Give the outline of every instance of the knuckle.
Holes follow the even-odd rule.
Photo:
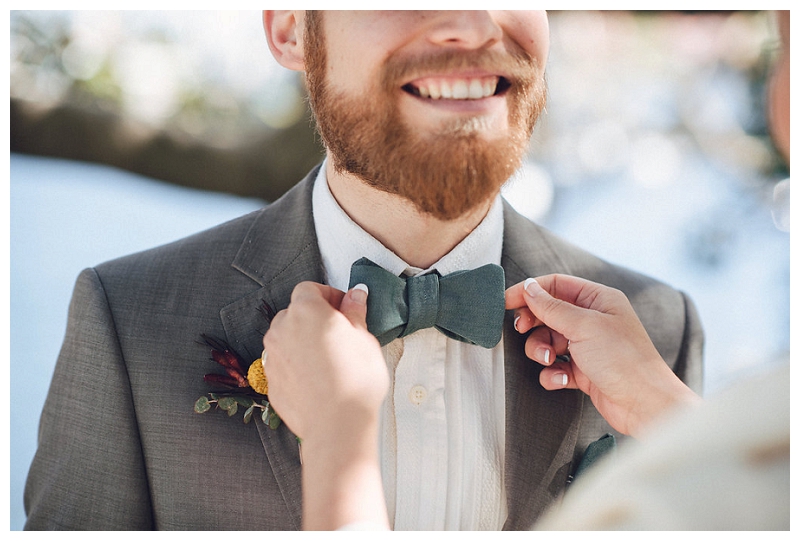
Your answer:
[[[308,281],[304,281],[298,283],[294,288],[292,292],[291,299],[292,302],[296,302],[312,296],[318,293],[317,285],[313,282]]]
[[[609,294],[611,298],[618,302],[627,301],[627,297],[621,290],[614,288],[610,288],[609,290]]]

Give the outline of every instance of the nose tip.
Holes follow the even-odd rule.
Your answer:
[[[502,39],[502,30],[489,11],[445,11],[441,12],[429,34],[429,40],[433,43],[440,45],[467,48],[478,48],[489,45]]]

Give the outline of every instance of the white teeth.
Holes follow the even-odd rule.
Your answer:
[[[441,81],[440,87],[441,97],[445,99],[449,99],[453,98],[452,89],[447,81]]]
[[[484,87],[479,80],[473,79],[470,83],[468,91],[468,97],[471,99],[481,99],[484,95]]]
[[[465,99],[469,97],[469,87],[466,81],[459,80],[453,83],[453,99]]]
[[[491,96],[495,93],[499,79],[498,77],[483,77],[485,78],[467,79],[448,79],[428,78],[419,81],[416,87],[420,96],[424,98],[430,98],[435,100],[442,99],[451,99],[462,100],[466,99],[475,100],[485,98]]]

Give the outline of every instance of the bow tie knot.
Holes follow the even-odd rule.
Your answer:
[[[367,326],[383,346],[398,337],[406,336],[422,329],[434,327],[444,334],[454,339],[488,348],[495,347],[502,335],[502,326],[505,310],[504,292],[505,282],[503,269],[496,265],[488,265],[469,271],[460,271],[442,276],[437,272],[413,277],[395,276],[366,258],[362,258],[354,263],[351,269],[350,288],[359,283],[367,284],[370,292],[367,303]]]

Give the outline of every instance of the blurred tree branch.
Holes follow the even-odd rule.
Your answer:
[[[314,133],[309,113],[302,119],[285,129],[253,135],[248,143],[228,148],[213,145],[181,133],[155,129],[109,112],[81,108],[65,104],[45,108],[37,103],[12,98],[10,104],[10,151],[106,164],[149,177],[189,187],[226,192],[273,201],[301,179],[323,157],[322,148]]]

